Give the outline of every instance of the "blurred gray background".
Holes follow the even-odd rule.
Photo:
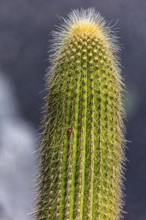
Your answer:
[[[0,0],[0,220],[29,220],[33,218],[27,214],[34,206],[33,199],[34,197],[32,188],[35,181],[33,174],[36,168],[34,152],[39,147],[38,133],[42,116],[41,111],[44,94],[44,80],[45,70],[48,65],[48,41],[50,38],[50,34],[54,27],[60,23],[58,16],[65,16],[72,9],[93,7],[103,15],[106,19],[114,24],[118,21],[119,32],[120,42],[123,46],[123,50],[121,54],[122,66],[122,75],[124,76],[127,89],[127,99],[126,103],[127,119],[125,123],[127,127],[127,133],[126,137],[129,141],[127,145],[126,155],[128,160],[127,166],[125,186],[125,192],[126,196],[125,201],[125,215],[124,220],[146,220],[146,97],[146,13],[146,0],[55,0]]]

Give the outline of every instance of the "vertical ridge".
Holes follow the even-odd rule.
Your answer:
[[[72,220],[74,219],[73,217],[74,213],[75,191],[75,185],[76,179],[75,181],[76,165],[77,146],[78,124],[79,112],[79,103],[80,85],[80,72],[77,70],[79,69],[75,67],[75,69],[71,74],[75,75],[74,76],[73,87],[73,92],[72,90],[73,96],[72,117],[71,126],[70,149],[71,151],[69,157],[68,172],[68,185],[69,189],[67,201],[66,217]],[[78,60],[76,60],[74,65],[80,66],[80,63],[76,61],[80,61]]]
[[[71,93],[70,88],[70,84],[68,84],[68,73],[70,69],[66,67],[66,90],[64,91],[62,91],[66,93],[66,99],[64,99],[65,103],[64,104],[65,109],[64,110],[65,117],[64,120],[64,125],[63,129],[64,135],[64,139],[62,145],[63,149],[62,158],[61,177],[60,178],[60,209],[59,218],[60,220],[64,220],[65,208],[65,198],[67,191],[66,193],[67,177],[67,161],[68,155],[69,143],[69,139],[67,135],[67,130],[70,125],[70,119],[71,101],[70,97]],[[66,62],[68,63],[69,62],[68,58],[66,58]],[[68,64],[67,66],[69,67]]]
[[[94,56],[93,63],[94,61],[95,79],[95,85],[96,89],[95,94],[96,94],[95,105],[97,106],[96,111],[96,125],[95,129],[96,133],[95,132],[96,141],[96,145],[95,164],[96,168],[94,170],[94,193],[95,191],[93,198],[94,209],[93,218],[94,219],[100,220],[100,218],[102,219],[101,211],[102,207],[102,201],[101,203],[102,197],[102,177],[103,161],[102,148],[103,138],[101,134],[102,132],[102,94],[101,87],[102,81],[101,68],[101,64],[99,61],[99,56],[101,48],[99,43],[100,41],[99,39],[95,38],[94,41]]]
[[[87,76],[88,72],[87,69],[87,48],[86,50],[87,44],[86,39],[87,41],[87,36],[85,35],[83,39],[83,44],[85,49],[83,50],[82,65],[83,72],[82,87],[82,111],[81,128],[81,143],[80,143],[82,146],[81,163],[80,166],[84,168],[82,168],[81,176],[82,182],[81,193],[81,197],[80,214],[80,220],[83,220],[84,215],[83,210],[84,202],[85,184],[85,167],[86,149],[86,140],[87,136],[86,134],[87,126],[86,128],[87,120]]]
[[[74,208],[75,196],[75,185],[76,179],[75,181],[76,165],[76,160],[77,146],[77,142],[78,126],[78,122],[79,114],[78,116],[79,108],[79,100],[80,84],[80,75],[78,71],[78,76],[76,80],[77,80],[77,87],[75,91],[76,95],[75,106],[75,117],[74,130],[75,128],[74,133],[74,137],[73,141],[74,145],[73,150],[74,154],[73,152],[73,168],[72,166],[73,171],[72,186],[72,191],[71,196],[72,194],[71,200],[72,198],[71,205],[71,219],[75,219],[73,217],[73,213],[75,206]]]
[[[91,123],[90,138],[91,142],[90,143],[90,169],[89,167],[91,174],[90,172],[91,177],[90,175],[90,181],[89,198],[89,209],[88,214],[89,220],[92,220],[93,218],[93,200],[94,184],[94,158],[95,154],[94,143],[94,125],[95,121],[93,120],[95,120],[94,109],[94,86],[93,73],[91,70],[91,74],[92,73],[90,77],[91,85]]]
[[[52,106],[48,106],[45,108],[48,108],[47,111],[49,110],[49,121],[53,120],[54,122],[52,127],[51,124],[50,124],[48,128],[49,134],[45,131],[44,130],[45,140],[44,138],[45,141],[48,139],[48,135],[50,135],[50,143],[48,147],[49,148],[45,148],[46,143],[44,143],[43,142],[44,147],[41,151],[42,156],[43,154],[42,159],[44,157],[45,161],[42,161],[41,164],[41,169],[43,169],[44,178],[43,178],[44,180],[42,192],[42,196],[44,197],[43,201],[46,203],[42,204],[41,204],[44,210],[45,210],[44,213],[46,213],[47,216],[48,211],[49,207],[55,208],[53,207],[55,206],[51,206],[52,202],[51,198],[52,198],[53,191],[51,188],[51,177],[54,178],[54,176],[51,176],[52,174],[53,169],[55,169],[55,166],[51,167],[51,164],[55,162],[54,161],[55,155],[54,150],[51,146],[52,140],[53,142],[53,138],[51,135],[52,132],[56,132],[56,126],[55,126],[57,123],[57,118],[54,118],[53,116],[55,112],[56,111],[53,111],[52,107],[54,103],[54,101],[52,97],[54,92],[55,92],[55,87],[50,90],[50,95],[49,100],[50,98],[50,104],[52,101]],[[49,174],[50,178],[47,178],[49,177],[44,175],[49,172],[48,171],[49,168],[51,168],[50,170]],[[48,167],[43,167],[43,164],[46,164],[49,160]],[[42,219],[46,217],[43,214]],[[45,199],[49,196],[48,200]],[[49,179],[49,184],[47,184],[47,183]],[[48,201],[50,206],[48,207]],[[45,151],[43,150],[45,149]],[[58,103],[59,105],[59,102]]]

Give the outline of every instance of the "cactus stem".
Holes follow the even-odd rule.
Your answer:
[[[52,32],[55,37],[50,56],[51,62],[50,70],[47,76],[47,85],[48,93],[45,100],[45,116],[43,122],[43,130],[41,148],[40,177],[41,181],[39,181],[40,189],[40,196],[38,197],[37,212],[37,220],[103,220],[119,220],[122,218],[123,196],[122,190],[123,184],[123,166],[125,161],[124,148],[124,129],[123,120],[124,114],[122,100],[123,85],[122,78],[120,74],[119,61],[117,56],[118,50],[116,40],[110,28],[101,16],[92,9],[85,10],[81,9],[81,11],[75,10],[71,12],[58,31]]]

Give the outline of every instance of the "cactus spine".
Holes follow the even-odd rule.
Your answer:
[[[124,137],[123,118],[122,95],[123,85],[120,73],[119,63],[117,59],[117,55],[118,49],[115,37],[112,33],[111,29],[106,25],[104,19],[92,9],[77,11],[79,10],[72,11],[67,19],[58,31],[54,32],[55,39],[53,46],[53,53],[51,57],[52,66],[47,77],[47,82],[48,94],[45,101],[45,115],[43,123],[43,135],[41,147],[40,186],[40,190],[36,216],[37,220],[118,220],[122,217],[123,198],[122,187],[122,180],[124,156]]]

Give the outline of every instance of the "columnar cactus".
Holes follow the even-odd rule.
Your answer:
[[[53,52],[51,56],[51,67],[47,77],[47,87],[48,93],[45,102],[45,116],[43,122],[43,131],[41,149],[40,187],[36,218],[38,220],[119,220],[122,216],[123,199],[122,184],[123,165],[125,156],[124,153],[124,135],[122,97],[123,84],[121,78],[119,64],[117,57],[118,48],[116,40],[110,27],[106,25],[104,19],[92,9],[86,10],[75,10],[70,13],[67,19],[58,31],[54,32],[54,37]]]

